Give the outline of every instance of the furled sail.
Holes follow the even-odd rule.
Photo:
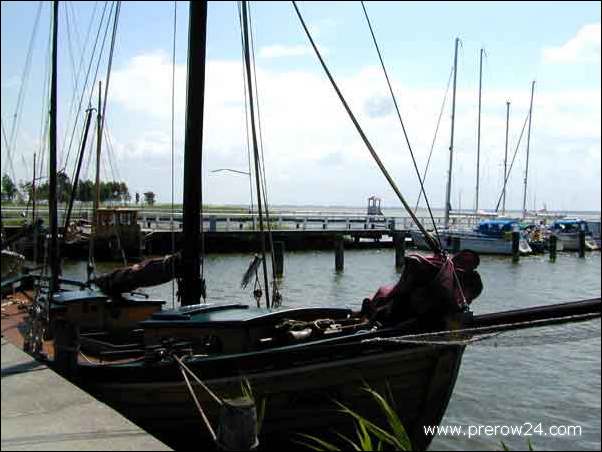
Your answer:
[[[156,286],[170,281],[178,276],[181,258],[179,253],[157,258],[148,259],[134,265],[117,269],[107,274],[92,280],[103,292],[109,295],[116,295],[133,291],[138,288],[143,287]]]

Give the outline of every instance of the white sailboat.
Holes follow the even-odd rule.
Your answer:
[[[450,201],[453,163],[454,135],[454,127],[456,96],[457,60],[459,39],[456,38],[455,45],[452,105],[450,149],[450,154],[445,208],[444,229],[437,232],[441,242],[441,247],[449,251],[456,252],[466,249],[485,254],[495,254],[512,255],[512,232],[519,230],[518,220],[483,220],[473,230],[465,229],[450,229],[449,224],[451,205]],[[419,249],[430,249],[424,237],[417,231],[410,231],[413,242]],[[519,242],[519,253],[524,255],[533,252],[525,237],[522,233]],[[477,182],[477,194],[478,192],[478,180]]]

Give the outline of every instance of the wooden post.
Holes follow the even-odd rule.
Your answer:
[[[273,243],[274,247],[275,274],[276,277],[282,277],[284,273],[284,248],[285,250],[284,242],[280,241],[276,241]]]
[[[551,261],[553,262],[556,260],[557,254],[557,243],[558,237],[554,234],[552,234],[549,238],[549,256]]]
[[[512,256],[513,262],[518,262],[519,260],[520,255],[519,250],[520,232],[518,231],[513,231],[512,234]]]
[[[55,360],[56,367],[59,372],[66,377],[72,377],[76,373],[79,351],[79,330],[77,326],[65,320],[56,320],[53,324]]]
[[[393,235],[395,251],[395,265],[398,270],[403,267],[405,255],[405,240],[406,234],[404,230]]]
[[[344,267],[344,242],[342,236],[337,236],[335,239],[335,271],[343,271]]]
[[[257,415],[255,403],[251,399],[245,398],[230,400],[224,400],[220,410],[219,421],[217,435],[218,450],[255,450],[259,444],[257,433]]]
[[[461,245],[461,241],[460,237],[452,237],[452,251],[453,253],[457,253],[460,251]]]
[[[585,255],[585,231],[580,229],[578,238],[579,240],[579,257],[584,259]]]

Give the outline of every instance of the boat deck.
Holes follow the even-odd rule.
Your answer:
[[[1,441],[1,450],[172,450],[164,444],[109,407],[94,398],[21,350],[23,344],[22,327],[26,311],[23,307],[28,304],[27,296],[21,294],[2,300],[2,358],[1,365],[2,379],[1,390],[2,394],[1,417],[2,426]],[[51,355],[52,343],[46,342],[44,346],[46,352]]]

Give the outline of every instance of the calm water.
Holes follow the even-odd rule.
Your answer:
[[[553,425],[579,425],[583,429],[581,435],[568,437],[530,436],[535,450],[600,450],[601,412],[601,356],[600,323],[598,319],[586,327],[594,337],[589,339],[541,345],[501,346],[482,345],[470,346],[466,350],[456,386],[442,425],[504,425],[541,424],[544,430]],[[601,253],[594,252],[581,259],[572,253],[560,253],[556,263],[549,263],[547,256],[523,258],[519,264],[513,264],[509,258],[482,256],[479,269],[485,285],[484,293],[472,304],[476,314],[601,296]],[[330,252],[303,252],[287,253],[285,257],[285,275],[281,283],[285,306],[316,305],[347,306],[358,310],[363,298],[369,296],[381,285],[395,282],[399,275],[394,269],[394,250],[348,250],[345,254],[345,271],[339,274],[334,272],[334,255]],[[244,301],[254,304],[250,289],[243,291],[238,287],[250,259],[246,254],[209,255],[206,259],[205,273],[210,301]],[[482,436],[478,437],[436,437],[431,445],[432,450],[501,450],[500,439],[513,450],[527,450],[527,437]],[[85,277],[85,263],[79,262],[65,264],[65,275],[71,277]],[[172,285],[168,283],[145,291],[171,301]],[[580,332],[582,328],[571,326],[559,330],[569,334]],[[115,264],[100,264],[99,272],[109,271]],[[515,344],[523,344],[520,335]]]

